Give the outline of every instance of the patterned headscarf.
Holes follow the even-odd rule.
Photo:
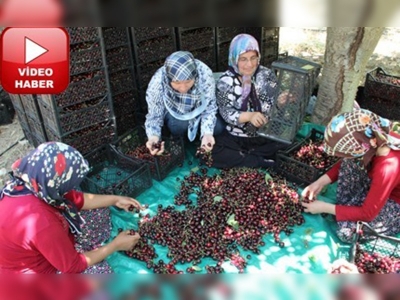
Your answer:
[[[181,107],[175,112],[182,113],[182,111],[188,112],[187,109],[194,109],[193,103],[200,103],[201,92],[197,88],[198,74],[195,59],[191,53],[186,51],[178,51],[173,53],[166,59],[165,64],[164,88],[166,89],[166,101],[169,108],[176,108],[178,103]],[[173,81],[184,81],[187,80],[195,80],[193,87],[185,94],[180,93],[172,88],[171,83]]]
[[[324,140],[325,151],[327,154],[346,158],[363,157],[364,166],[367,166],[371,159],[376,153],[378,147],[385,145],[394,150],[400,150],[400,140],[394,137],[389,135],[390,127],[390,121],[379,116],[365,109],[359,109],[352,112],[339,114],[332,119],[326,128]]]
[[[77,150],[65,144],[57,142],[48,142],[40,145],[24,157],[14,162],[12,166],[13,174],[13,178],[0,192],[0,201],[5,195],[12,196],[28,195],[32,194],[59,210],[68,222],[71,232],[81,234],[80,225],[82,220],[78,213],[76,205],[64,197],[65,194],[78,187],[88,172],[90,167],[87,162]]]
[[[238,34],[231,42],[229,52],[229,56],[228,63],[232,72],[242,77],[242,97],[243,99],[242,110],[246,112],[249,99],[252,101],[253,107],[255,111],[261,111],[261,105],[259,100],[255,92],[254,84],[253,86],[252,81],[252,76],[243,76],[239,73],[238,62],[240,55],[249,51],[256,51],[258,55],[258,64],[261,58],[258,43],[256,39],[252,36],[247,34]]]

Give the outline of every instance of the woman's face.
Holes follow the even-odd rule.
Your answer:
[[[239,73],[243,76],[249,76],[253,75],[259,63],[259,60],[258,55],[256,51],[249,51],[240,55],[238,59],[238,67]]]
[[[171,84],[172,88],[178,92],[183,94],[188,92],[193,86],[195,82],[194,78],[193,80],[177,81],[172,81]]]

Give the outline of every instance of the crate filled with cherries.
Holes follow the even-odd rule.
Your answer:
[[[277,172],[283,176],[288,180],[299,185],[307,185],[313,182],[326,172],[338,161],[337,157],[330,156],[325,153],[323,147],[324,133],[315,129],[311,129],[311,131],[305,139],[296,143],[287,150],[278,152],[276,164]]]
[[[162,137],[162,141],[153,145],[154,148],[161,148],[161,142],[164,142],[164,152],[160,155],[153,156],[146,146],[147,138],[144,129],[139,126],[128,132],[122,136],[114,143],[114,147],[122,154],[131,158],[136,159],[149,164],[151,174],[154,179],[161,181],[177,166],[182,165],[184,158],[184,144],[182,138],[172,138]]]

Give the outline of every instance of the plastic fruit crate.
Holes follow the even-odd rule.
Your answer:
[[[81,185],[81,189],[85,192],[100,194],[124,195],[126,196],[135,197],[147,189],[152,186],[152,182],[148,165],[128,158],[119,153],[110,145],[105,145],[85,155],[85,158],[89,161],[90,170],[88,174]]]
[[[114,145],[118,151],[124,155],[149,164],[151,174],[154,179],[161,181],[177,166],[183,163],[184,159],[184,147],[183,138],[178,138],[176,139],[163,137],[162,139],[165,143],[165,150],[163,154],[159,156],[152,156],[149,152],[145,145],[147,141],[145,130],[141,127],[137,127],[119,138]]]
[[[78,74],[92,71],[100,69],[104,67],[104,64],[100,42],[94,42],[92,43],[84,43],[73,46],[71,46],[70,53],[70,76]]]
[[[269,122],[257,131],[259,135],[271,139],[284,143],[289,144],[293,142],[296,135],[303,123],[310,97],[310,79],[308,71],[299,70],[294,68],[273,68],[277,75],[277,81],[278,85],[276,91],[274,104],[268,114]],[[283,102],[279,97],[285,94],[289,96],[283,98]]]
[[[101,36],[100,27],[66,27],[66,29],[69,35],[70,39],[70,45],[71,45],[84,42],[93,41],[100,39]]]
[[[296,143],[287,150],[278,152],[276,158],[276,171],[291,182],[304,186],[308,185],[316,180],[331,168],[338,160],[338,158],[325,154],[321,148],[322,155],[320,159],[328,163],[317,167],[301,161],[304,158],[295,158],[296,153],[304,146],[310,145],[310,143],[315,144],[323,141],[324,133],[315,129],[311,129],[311,131],[307,137],[301,141]],[[317,158],[311,152],[305,153],[307,158]]]
[[[131,27],[132,33],[132,35],[136,41],[140,41],[154,38],[167,35],[174,35],[174,27]]]
[[[192,27],[194,28],[188,27],[189,28],[182,27],[178,27],[177,36],[179,49],[183,49],[191,52],[195,49],[199,49],[207,47],[214,47],[215,41],[215,27]],[[193,56],[197,59],[196,55]]]
[[[164,59],[177,50],[176,46],[175,35],[171,34],[172,35],[167,35],[158,37],[153,39],[148,39],[140,41],[135,41],[133,46],[136,60],[137,60],[136,64],[141,64],[162,59]]]
[[[364,91],[364,99],[360,102],[360,106],[374,112],[380,116],[393,120],[400,120],[400,111],[399,107],[400,103],[399,99],[400,89],[400,77],[393,76],[388,74],[381,68],[377,68],[367,73]]]
[[[349,258],[350,262],[355,263],[357,266],[360,273],[400,273],[400,238],[385,235],[374,230],[371,226],[364,222],[358,222],[352,245],[350,249]],[[381,262],[386,260],[387,261],[386,265],[381,266]]]

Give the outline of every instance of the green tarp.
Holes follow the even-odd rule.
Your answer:
[[[261,253],[257,255],[251,252],[242,251],[241,254],[245,255],[250,254],[251,258],[245,271],[247,273],[326,273],[331,263],[338,258],[347,257],[350,245],[341,243],[335,235],[335,223],[331,217],[323,217],[319,215],[304,214],[306,222],[302,225],[293,227],[294,233],[289,236],[281,235],[286,246],[281,249],[274,241],[272,234],[264,236],[265,246],[260,249]],[[180,184],[175,177],[182,178],[195,168],[198,161],[194,156],[195,148],[192,144],[186,150],[185,162],[182,167],[177,167],[161,182],[153,180],[153,186],[136,198],[143,204],[148,204],[149,208],[142,213],[153,215],[157,212],[158,204],[168,205],[173,204],[174,196],[178,193]],[[107,259],[116,273],[142,274],[151,273],[146,267],[146,263],[130,258],[123,253],[115,253]],[[117,234],[118,228],[129,229],[138,227],[139,216],[112,208],[112,213],[113,237]],[[335,201],[336,186],[332,185],[319,197],[323,200],[331,202]],[[323,131],[324,127],[306,122],[298,133],[298,137],[305,137],[313,127]],[[166,255],[168,251],[166,247],[155,245],[158,256],[156,260],[163,259],[165,263],[169,261]],[[206,273],[204,266],[208,264],[215,265],[216,261],[210,259],[202,259],[199,273]],[[239,271],[227,261],[222,265],[226,273],[235,273]],[[176,269],[185,271],[191,264],[178,265]]]

